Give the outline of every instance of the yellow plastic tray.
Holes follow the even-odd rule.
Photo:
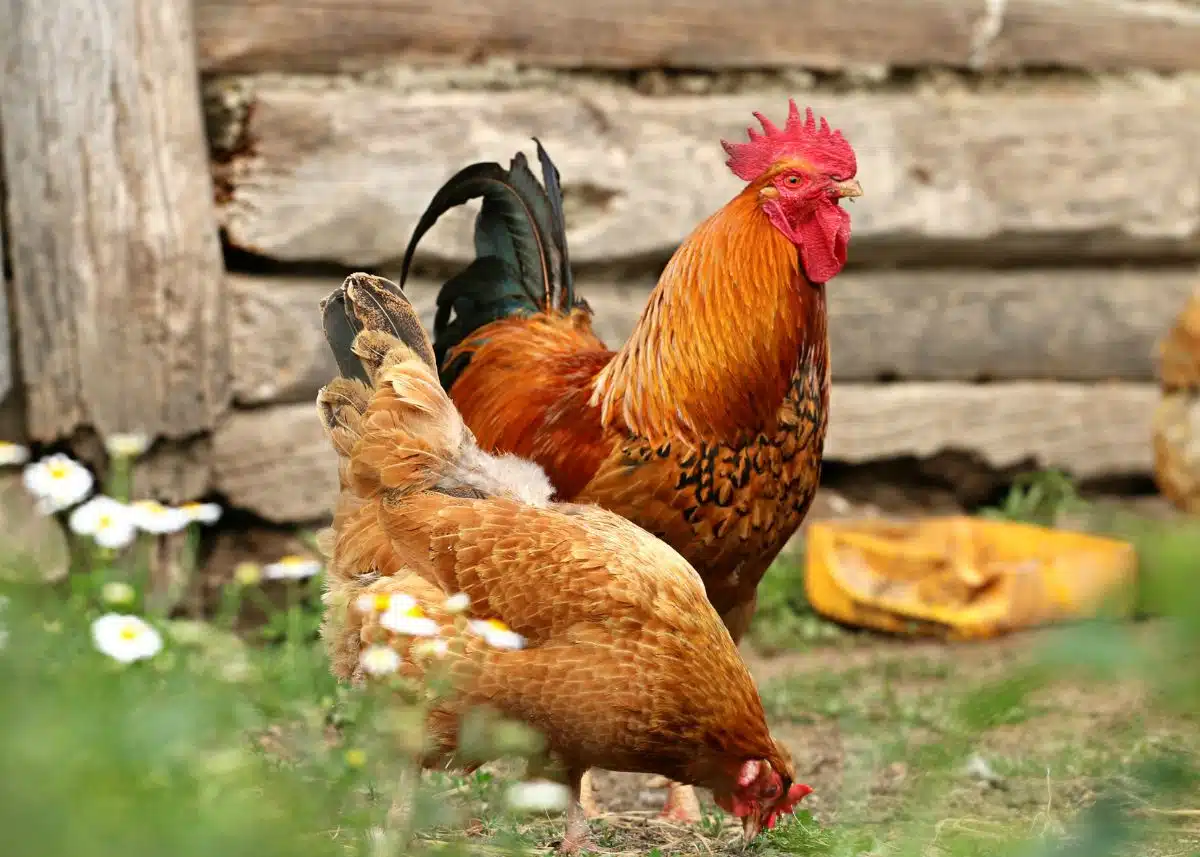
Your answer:
[[[808,527],[805,584],[809,603],[823,616],[847,624],[913,636],[935,636],[950,639],[979,639],[1053,622],[1094,616],[1102,610],[1108,615],[1127,615],[1132,608],[1137,559],[1132,545],[1115,539],[1018,523],[959,516],[902,521],[876,520],[814,523]]]

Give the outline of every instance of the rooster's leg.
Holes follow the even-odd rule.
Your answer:
[[[583,809],[585,818],[591,819],[599,817],[602,813],[599,807],[596,803],[592,783],[591,771],[589,770],[583,774],[580,786],[580,803]]]
[[[568,775],[571,796],[566,815],[566,830],[558,850],[564,854],[576,854],[590,847],[589,829],[582,801],[583,781],[586,775],[586,770],[569,770]]]
[[[659,817],[669,820],[689,824],[697,823],[702,819],[699,801],[692,786],[671,781],[667,783],[667,798]]]

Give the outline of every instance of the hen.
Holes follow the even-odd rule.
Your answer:
[[[550,753],[567,772],[573,795],[563,850],[579,850],[588,834],[580,802],[583,774],[590,767],[660,774],[713,789],[719,804],[741,818],[747,841],[811,791],[797,782],[789,755],[771,738],[753,680],[705,593],[699,576],[676,551],[616,514],[591,506],[551,502],[551,486],[535,463],[482,451],[439,383],[428,339],[403,294],[391,283],[356,274],[324,302],[326,331],[343,375],[320,391],[317,409],[339,460],[340,490],[332,529],[322,537],[330,558],[323,631],[336,676],[363,680],[360,656],[366,646],[387,646],[401,656],[405,675],[420,677],[427,662],[401,623],[383,621],[379,606],[406,603],[439,634],[452,634],[456,624],[445,602],[450,594],[466,593],[471,620],[500,622],[525,640],[521,649],[496,649],[477,638],[449,654],[454,693],[431,711],[427,724],[433,743],[422,763],[439,766],[455,763],[459,715],[480,704],[531,724],[545,735]]]
[[[596,503],[636,523],[674,547],[695,567],[735,642],[740,641],[753,616],[759,580],[806,515],[818,485],[828,414],[830,378],[825,285],[845,264],[851,224],[838,200],[861,195],[854,152],[843,136],[792,103],[783,129],[756,113],[762,128],[742,144],[724,142],[729,168],[748,186],[688,236],[669,261],[627,343],[614,353],[592,332],[589,309],[575,294],[568,256],[558,172],[538,142],[544,189],[519,153],[508,171],[494,163],[472,164],[445,182],[418,223],[406,252],[401,285],[420,239],[444,212],[473,198],[484,198],[475,229],[476,259],[439,290],[434,346],[442,381],[483,449],[531,458],[544,468],[560,499]],[[671,788],[664,814],[693,821],[699,814],[694,795]]]

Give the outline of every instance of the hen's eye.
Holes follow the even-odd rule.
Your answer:
[[[772,783],[763,791],[763,796],[768,799],[774,799],[779,795],[780,789],[779,784]]]
[[[787,185],[792,186],[798,186],[800,183],[800,179],[797,175],[792,175],[787,177],[785,181]]]

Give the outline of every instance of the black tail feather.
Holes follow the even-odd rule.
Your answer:
[[[445,212],[476,198],[484,199],[475,226],[476,259],[441,287],[434,327],[434,352],[441,368],[441,381],[448,390],[467,361],[455,361],[454,367],[445,365],[448,352],[482,326],[505,317],[547,311],[567,312],[577,305],[567,249],[562,195],[558,171],[539,142],[535,140],[544,183],[539,183],[522,152],[515,155],[508,170],[495,163],[479,163],[466,167],[447,181],[434,196],[414,230],[402,263],[401,286],[406,281],[418,242]]]

